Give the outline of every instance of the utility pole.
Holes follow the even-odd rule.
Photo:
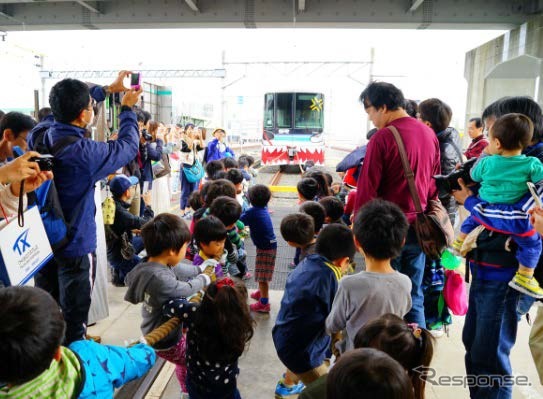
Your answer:
[[[371,47],[370,52],[369,73],[368,82],[371,83],[374,79],[374,69],[373,71],[374,65],[375,55],[375,51],[374,47]],[[366,130],[366,134],[371,128],[371,122],[369,118],[367,117]]]

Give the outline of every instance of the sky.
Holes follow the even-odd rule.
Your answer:
[[[9,32],[5,42],[0,42],[0,109],[33,108],[33,89],[41,89],[37,56],[44,55],[44,70],[163,69],[206,69],[223,68],[222,62],[263,61],[339,61],[369,62],[374,48],[373,79],[392,82],[402,89],[406,98],[420,100],[436,96],[451,105],[454,114],[453,124],[463,129],[467,86],[464,76],[464,61],[466,52],[504,33],[504,31],[388,30],[334,29],[286,29],[205,29]],[[266,91],[311,89],[322,92],[328,100],[326,119],[331,131],[341,139],[352,137],[352,131],[365,131],[367,123],[357,98],[370,79],[370,65],[335,66],[329,67],[309,63],[291,72],[296,65],[291,67],[254,65],[249,66],[227,65],[226,79],[180,79],[167,81],[147,79],[143,80],[172,87],[174,113],[181,113],[196,104],[196,109],[209,103],[213,109],[212,125],[223,124],[231,129],[246,125],[255,130],[260,123],[263,95]],[[44,91],[48,90],[55,81],[48,81]]]

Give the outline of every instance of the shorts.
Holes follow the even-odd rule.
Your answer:
[[[255,282],[268,282],[272,281],[275,264],[277,250],[276,248],[267,250],[256,248],[255,274]]]

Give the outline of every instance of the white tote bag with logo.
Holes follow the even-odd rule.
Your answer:
[[[20,228],[16,218],[11,219],[0,231],[0,252],[2,259],[0,262],[0,279],[6,285],[23,285],[30,280],[35,273],[48,263],[53,255],[51,247],[44,228],[38,208],[35,206],[24,212],[24,226]]]

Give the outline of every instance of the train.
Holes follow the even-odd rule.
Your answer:
[[[274,92],[264,94],[264,110],[261,161],[263,165],[277,165],[281,166],[292,165],[304,165],[309,161],[316,165],[324,165],[324,94],[316,92]]]

